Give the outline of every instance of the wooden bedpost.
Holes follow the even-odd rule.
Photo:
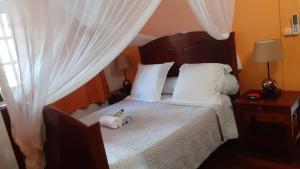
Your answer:
[[[96,123],[90,126],[87,126],[79,121],[71,117],[59,110],[49,107],[44,107],[44,118],[46,130],[46,140],[44,148],[46,156],[47,164],[46,169],[109,169],[109,166],[107,160],[99,123]]]

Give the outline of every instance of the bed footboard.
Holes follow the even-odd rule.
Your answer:
[[[44,107],[44,118],[46,130],[46,140],[44,148],[46,156],[47,164],[46,169],[109,169],[109,166],[107,160],[99,123],[97,123],[91,126],[87,126],[79,121],[69,116],[63,112],[57,109],[49,107]]]

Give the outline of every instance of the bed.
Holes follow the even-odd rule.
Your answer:
[[[89,169],[105,169],[109,168],[114,169],[134,169],[171,168],[175,169],[190,168],[198,168],[201,163],[218,147],[227,140],[237,137],[237,132],[230,100],[235,98],[222,95],[222,105],[206,108],[208,107],[183,106],[170,104],[167,96],[159,102],[152,103],[127,99],[80,119],[74,119],[59,110],[49,107],[45,107],[44,112],[47,139],[45,144],[45,148],[47,163],[47,168],[52,169],[84,168]],[[174,61],[175,63],[170,70],[168,74],[169,77],[178,76],[179,68],[183,63],[220,63],[229,64],[233,69],[232,73],[237,77],[238,73],[234,37],[232,32],[227,40],[217,41],[204,32],[190,32],[183,34],[178,34],[157,39],[140,48],[141,60],[142,64],[153,64]],[[102,115],[111,115],[122,108],[125,108],[125,114],[132,116],[132,121],[120,129],[114,130],[101,127],[98,120]]]

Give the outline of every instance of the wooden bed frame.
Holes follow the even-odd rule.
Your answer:
[[[49,107],[44,107],[44,118],[46,129],[46,135],[47,139],[45,145],[45,149],[47,164],[46,169],[109,169],[99,123],[97,123],[91,126],[87,126],[69,116],[65,113],[59,110]],[[175,63],[168,73],[168,76],[178,76],[179,68],[183,63],[218,63],[229,64],[233,70],[232,74],[238,77],[235,43],[234,33],[231,33],[228,39],[219,41],[214,39],[204,32],[188,32],[190,33],[180,34],[159,38],[149,43],[144,46],[140,47],[141,60],[142,64],[154,64],[174,61]]]

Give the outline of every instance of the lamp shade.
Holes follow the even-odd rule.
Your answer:
[[[128,59],[126,55],[119,55],[121,56],[117,57],[116,62],[116,68],[120,70],[125,69],[130,67]]]
[[[282,59],[283,55],[281,44],[280,40],[276,39],[272,39],[270,40],[256,41],[254,45],[254,51],[253,58],[255,62],[267,62],[274,61]]]

